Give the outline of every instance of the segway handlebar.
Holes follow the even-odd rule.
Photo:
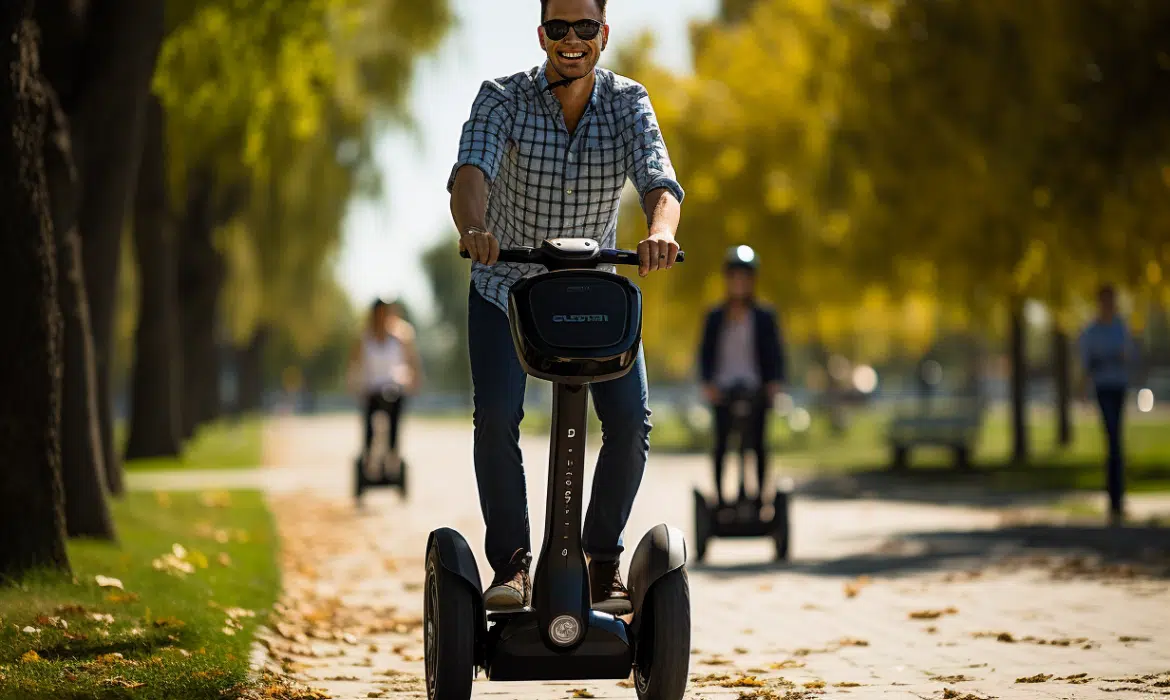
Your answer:
[[[530,247],[526,246],[500,249],[498,262],[539,264],[551,267],[558,267],[576,264],[583,266],[605,264],[639,266],[640,259],[637,251],[599,248],[595,242],[589,239],[548,239],[539,247]],[[685,262],[685,253],[680,250],[676,257],[676,262]],[[470,259],[470,252],[461,249],[460,256],[465,259]]]

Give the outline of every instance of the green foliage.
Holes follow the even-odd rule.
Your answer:
[[[430,282],[436,308],[433,322],[420,336],[420,351],[423,357],[429,385],[441,389],[471,391],[470,367],[467,354],[467,305],[470,280],[470,264],[458,256],[456,237],[452,233],[427,250],[423,257],[423,264]]]
[[[217,237],[228,262],[230,278],[224,304],[233,341],[245,344],[259,324],[286,331],[298,355],[309,358],[328,340],[336,300],[331,288],[333,254],[339,244],[347,207],[354,197],[378,197],[382,191],[371,148],[377,126],[387,120],[405,120],[405,101],[417,56],[435,47],[452,21],[447,0],[423,3],[401,0],[171,0],[170,33],[160,56],[155,88],[167,109],[172,185],[178,193],[192,170],[211,169],[221,190],[244,186],[249,194],[246,206]]]
[[[694,345],[663,342],[678,337],[698,339],[699,308],[720,296],[719,262],[723,248],[746,240],[761,253],[763,294],[781,306],[790,338],[859,345],[874,338],[879,327],[892,342],[865,350],[879,357],[898,348],[924,349],[939,328],[993,328],[989,323],[1002,302],[1016,296],[1042,299],[1062,313],[1104,280],[1118,282],[1143,298],[1170,297],[1166,269],[1170,261],[1170,57],[1170,5],[1150,0],[1061,0],[964,2],[959,0],[759,0],[724,3],[722,17],[692,30],[696,73],[677,77],[649,64],[645,40],[625,51],[621,69],[647,84],[687,195],[679,241],[692,256],[678,274],[689,279],[647,282],[649,349],[669,347],[663,358],[675,373],[691,368]],[[631,243],[645,230],[632,201],[623,219],[623,243]]]

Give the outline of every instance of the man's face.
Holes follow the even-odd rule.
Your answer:
[[[572,28],[565,37],[558,41],[548,38],[542,26],[538,30],[541,47],[546,52],[549,61],[558,74],[565,78],[581,78],[593,71],[608,40],[609,28],[606,24],[593,40],[583,41]],[[584,18],[604,22],[601,10],[596,0],[550,0],[544,20],[563,20],[571,23]]]
[[[725,275],[727,294],[729,299],[737,301],[742,301],[750,299],[754,296],[756,279],[754,273],[748,270],[739,268],[731,268]]]
[[[1114,295],[1110,293],[1101,293],[1098,297],[1098,313],[1100,317],[1108,319],[1113,317],[1116,312],[1116,303]]]

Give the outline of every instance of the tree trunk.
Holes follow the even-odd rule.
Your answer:
[[[1011,387],[1011,398],[1013,435],[1012,462],[1016,465],[1023,465],[1027,463],[1029,442],[1028,438],[1027,393],[1027,362],[1025,342],[1026,334],[1023,299],[1013,299],[1011,304],[1010,335]]]
[[[226,278],[226,264],[212,243],[216,224],[214,210],[214,183],[210,173],[194,172],[189,175],[188,190],[179,246],[180,341],[185,353],[182,384],[183,389],[182,432],[184,438],[191,437],[197,427],[217,417],[220,413],[219,381],[220,365],[216,334],[219,297]]]
[[[271,332],[268,327],[261,325],[256,330],[247,346],[239,350],[237,364],[238,398],[238,411],[241,415],[259,413],[263,408],[263,397],[264,383],[263,378],[264,358]]]
[[[77,222],[81,194],[77,166],[80,155],[75,147],[73,124],[67,115],[76,87],[80,49],[83,36],[84,8],[65,0],[41,0],[35,13],[43,36],[44,74],[51,116],[43,148],[52,222],[57,246],[58,299],[63,319],[63,399],[61,423],[61,467],[65,496],[65,516],[68,535],[113,539],[115,531],[107,503],[106,475],[99,434],[95,371],[88,304],[85,292],[81,245]]]
[[[1073,436],[1070,412],[1071,398],[1070,339],[1064,328],[1057,323],[1053,328],[1052,340],[1053,366],[1057,404],[1056,418],[1057,422],[1057,442],[1060,447],[1067,447],[1071,445]]]
[[[68,571],[60,462],[61,360],[61,319],[56,293],[56,254],[50,220],[42,151],[48,104],[38,66],[37,30],[31,20],[32,0],[6,0],[0,8],[0,98],[0,212],[0,290],[6,300],[5,333],[0,334],[0,452],[5,462],[0,471],[0,491],[4,496],[4,507],[0,509],[0,578],[17,578],[40,567]]]
[[[85,155],[81,173],[83,195],[80,216],[87,293],[90,304],[97,378],[100,435],[110,491],[120,494],[123,490],[121,461],[113,442],[113,406],[111,361],[120,247],[127,206],[136,181],[141,151],[143,112],[164,29],[164,4],[154,0],[123,0],[94,4],[88,18],[87,82],[79,103]]]
[[[142,163],[140,167],[135,211],[134,236],[140,284],[140,293],[135,359],[132,378],[132,399],[129,437],[125,452],[128,459],[178,455],[181,447],[180,386],[182,361],[178,319],[179,310],[173,228],[168,200],[163,107],[153,96],[148,103]]]

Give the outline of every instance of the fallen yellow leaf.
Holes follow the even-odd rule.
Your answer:
[[[111,587],[120,589],[124,589],[123,582],[116,578],[108,577],[102,575],[95,575],[95,583],[100,587]]]
[[[32,663],[39,662],[42,660],[38,653],[34,650],[30,650],[22,655],[20,658],[20,663]]]

